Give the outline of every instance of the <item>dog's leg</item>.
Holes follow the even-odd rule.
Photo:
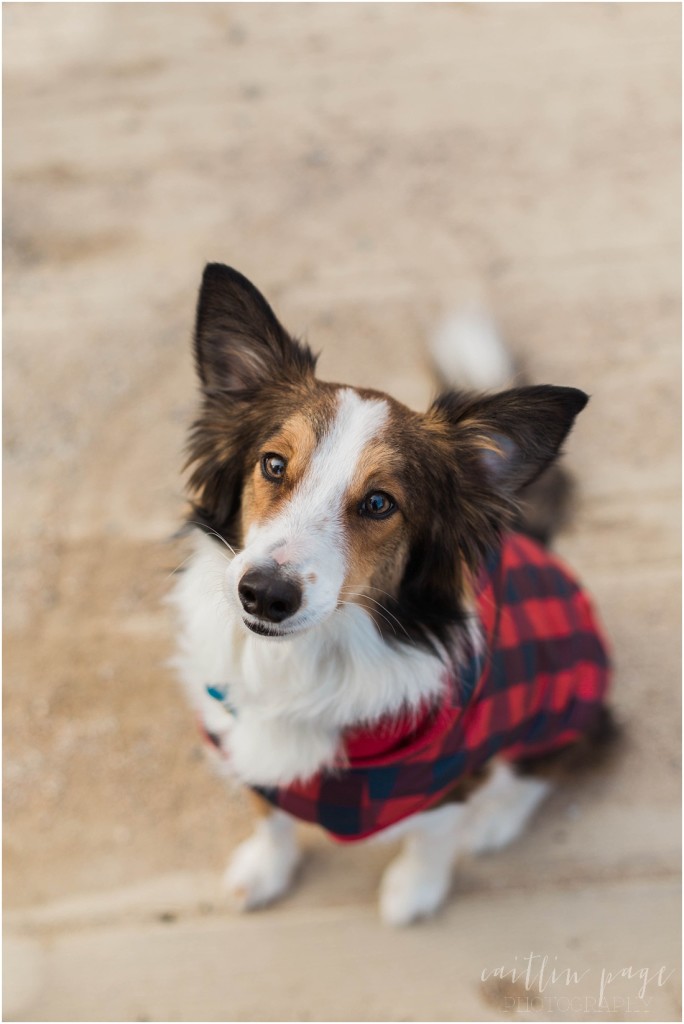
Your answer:
[[[467,806],[468,815],[463,837],[463,849],[470,853],[477,854],[502,849],[518,838],[539,805],[552,789],[551,783],[546,779],[520,775],[515,767],[503,761],[493,762],[491,773],[486,784],[472,796]]]
[[[557,783],[574,782],[585,772],[597,769],[615,749],[622,733],[609,708],[603,707],[597,713],[596,720],[584,736],[573,743],[544,755],[520,760],[516,762],[493,761],[487,783],[472,795],[465,839],[466,849],[473,853],[481,853],[502,848],[517,839],[541,802]]]
[[[451,803],[415,816],[408,824],[408,836],[401,852],[392,862],[383,875],[380,891],[380,913],[384,922],[393,926],[407,925],[420,918],[432,915],[444,902],[450,886],[452,865],[462,845],[463,835],[462,829],[467,815],[467,805],[463,803]]]
[[[505,847],[519,836],[539,804],[551,789],[551,784],[545,779],[520,777],[514,767],[502,762],[493,764],[482,780],[472,780],[472,791],[466,795],[462,786],[450,798],[461,802],[448,803],[410,819],[404,827],[408,837],[400,854],[390,865],[383,876],[380,893],[380,910],[383,921],[393,925],[405,925],[434,913],[443,903],[450,887],[452,868],[459,854],[466,853],[476,854]]]
[[[294,819],[282,811],[272,808],[265,800],[251,793],[260,819],[252,835],[237,847],[232,856],[223,878],[223,889],[234,899],[241,910],[252,910],[272,902],[283,896],[289,889],[301,856],[296,839]]]

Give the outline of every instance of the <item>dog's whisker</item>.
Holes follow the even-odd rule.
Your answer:
[[[188,525],[194,525],[206,530],[222,542],[234,556],[238,555],[235,550],[217,531],[203,523],[198,521],[188,520]]]
[[[407,642],[415,646],[415,642],[399,619],[394,615],[387,608],[377,601],[365,594],[359,593],[347,592],[349,597],[363,597],[370,601],[377,606],[377,610],[373,613],[380,615],[392,628],[396,636],[396,631],[387,616],[394,620],[401,629],[405,635]],[[351,602],[344,602],[348,604]]]
[[[367,595],[362,593],[348,593],[348,596],[353,597],[361,597],[371,602],[376,606],[378,610],[377,614],[381,614],[384,619],[388,621],[387,616],[390,616],[400,627],[408,638],[411,639],[410,635],[399,619],[380,603]]]
[[[388,597],[393,600],[395,600],[395,596],[379,587],[369,585],[365,585],[365,589],[368,589],[376,591]]]
[[[409,640],[412,640],[409,633],[399,619],[383,605],[375,599],[364,593],[352,592],[348,590],[343,591],[350,597],[363,597],[371,602],[388,615],[399,625]],[[380,588],[372,588],[376,590]]]
[[[192,552],[181,561],[165,578],[163,582],[165,582],[173,576],[182,569],[185,564],[194,557],[194,552]]]
[[[394,596],[381,588],[371,586],[364,588],[374,590],[386,596],[391,600],[395,600]],[[380,603],[366,594],[365,591],[352,596],[362,596],[375,603],[378,604]],[[401,625],[400,620],[384,605],[379,605],[389,614]]]
[[[393,625],[390,620],[385,617],[380,611],[376,613],[385,620],[396,635],[397,635]],[[341,599],[339,603],[344,606],[353,607],[358,607],[358,605],[350,601],[346,601]],[[379,628],[376,622],[371,617],[371,621],[375,627],[379,635],[382,636],[381,630]]]

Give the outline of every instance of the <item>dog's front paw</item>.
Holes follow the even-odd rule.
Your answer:
[[[384,923],[395,927],[408,925],[420,919],[433,915],[442,905],[449,891],[451,877],[449,869],[428,864],[416,857],[409,851],[404,851],[389,865],[383,876],[380,889],[380,914]]]
[[[237,905],[240,910],[249,911],[266,905],[282,897],[289,889],[300,859],[300,855],[290,822],[275,822],[270,820],[261,821],[252,836],[237,847],[223,876],[222,889]]]

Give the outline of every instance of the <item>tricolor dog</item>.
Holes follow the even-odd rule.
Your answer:
[[[253,791],[260,816],[252,837],[237,848],[226,872],[226,885],[246,910],[283,897],[293,881],[299,859],[295,820],[315,821],[341,842],[381,835],[405,840],[401,852],[386,870],[380,889],[380,915],[391,924],[405,924],[436,912],[447,895],[453,865],[460,854],[501,848],[516,838],[550,787],[549,768],[605,736],[609,719],[604,704],[609,672],[605,646],[587,595],[545,545],[564,512],[566,477],[552,464],[588,396],[572,387],[527,386],[492,392],[468,389],[502,387],[513,374],[506,353],[490,329],[454,322],[436,339],[435,358],[449,386],[424,413],[414,412],[382,392],[319,381],[310,349],[289,335],[259,291],[238,272],[213,263],[204,272],[197,310],[194,348],[202,402],[188,442],[194,552],[173,594],[181,619],[179,670],[207,741],[226,772]]]

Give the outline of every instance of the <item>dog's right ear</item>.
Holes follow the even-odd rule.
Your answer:
[[[205,392],[240,392],[253,390],[274,379],[294,379],[315,372],[315,359],[308,347],[292,339],[282,326],[262,294],[240,273],[222,264],[214,263],[205,267],[197,305],[194,344],[197,371]]]

